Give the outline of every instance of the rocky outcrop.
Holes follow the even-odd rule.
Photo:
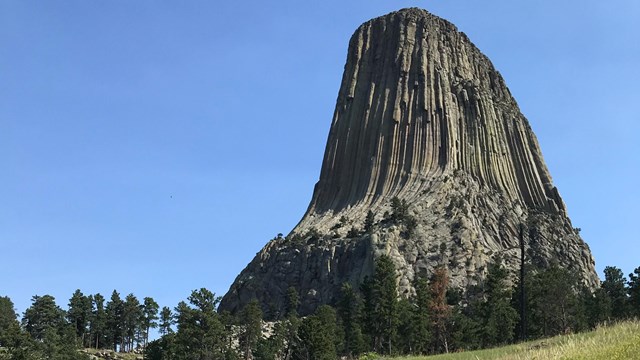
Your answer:
[[[518,228],[524,223],[530,233],[526,244],[530,259],[544,267],[554,262],[578,272],[586,285],[595,286],[598,281],[589,249],[572,226],[561,198],[546,167],[536,138],[501,77],[489,60],[454,25],[423,10],[414,8],[401,10],[370,21],[359,27],[351,39],[342,82],[323,160],[321,174],[306,214],[287,239],[274,239],[262,250],[238,277],[221,303],[221,308],[234,311],[253,298],[258,298],[267,312],[275,317],[283,305],[283,294],[290,285],[300,292],[302,313],[308,313],[320,304],[332,302],[339,286],[344,282],[358,283],[372,271],[373,258],[382,253],[392,256],[399,271],[399,284],[402,292],[411,293],[414,274],[428,273],[441,264],[448,266],[455,286],[466,286],[482,277],[489,261],[497,254],[502,256],[507,267],[515,269],[518,263]],[[410,231],[403,225],[389,220],[390,202],[393,197],[406,200],[411,214],[417,221]],[[368,211],[375,213],[375,225],[365,234],[361,231]]]

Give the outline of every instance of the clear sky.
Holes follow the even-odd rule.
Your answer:
[[[62,0],[58,1],[0,0],[0,296],[10,296],[21,313],[34,295],[52,294],[64,308],[75,289],[109,296],[112,290],[155,298],[162,305],[173,307],[195,288],[206,287],[221,296],[259,249],[279,232],[288,233],[304,213],[317,179],[351,34],[363,21],[403,7],[420,6],[456,24],[495,63],[535,131],[554,180],[568,207],[569,215],[593,250],[599,274],[606,265],[620,266],[626,275],[640,265],[639,224],[640,128],[640,4],[637,0],[601,1],[484,1],[470,0],[410,1],[406,0],[238,1]]]

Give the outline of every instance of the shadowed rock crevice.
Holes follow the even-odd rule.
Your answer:
[[[553,184],[535,136],[501,77],[489,60],[454,25],[423,10],[413,8],[398,11],[369,21],[360,26],[351,38],[343,77],[327,142],[320,176],[307,212],[288,238],[272,240],[238,277],[222,301],[221,309],[235,310],[256,296],[273,317],[281,309],[285,290],[292,285],[300,291],[302,314],[311,311],[318,305],[331,302],[342,282],[349,281],[355,285],[371,272],[374,256],[384,253],[391,256],[399,270],[399,283],[401,291],[410,292],[415,273],[432,271],[438,265],[448,265],[454,285],[465,286],[482,277],[492,256],[500,253],[509,269],[517,268],[517,230],[521,223],[535,223],[537,238],[529,250],[531,257],[577,270],[587,285],[594,286],[598,281],[589,249],[572,227],[562,200]],[[404,198],[418,224],[410,237],[405,236],[403,227],[384,219],[393,197]],[[368,211],[376,213],[376,224],[370,233],[347,237],[349,228],[362,229]],[[304,236],[312,229],[322,236]]]

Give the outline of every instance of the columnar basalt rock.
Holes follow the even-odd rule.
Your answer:
[[[283,306],[285,292],[290,285],[299,290],[302,314],[309,313],[321,304],[332,302],[341,284],[346,281],[356,285],[371,273],[375,256],[389,254],[398,268],[400,289],[405,294],[413,291],[411,284],[417,273],[429,274],[436,266],[448,266],[454,284],[463,288],[483,277],[488,262],[499,254],[508,268],[515,270],[518,265],[518,230],[521,224],[528,228],[527,249],[530,260],[540,266],[559,265],[577,272],[585,285],[593,287],[598,283],[590,250],[572,226],[561,198],[546,167],[536,138],[501,77],[489,60],[454,25],[423,10],[412,7],[367,22],[359,27],[350,40],[348,56],[327,143],[320,176],[306,214],[286,239],[274,239],[260,252],[238,277],[221,303],[221,308],[234,311],[253,298],[258,298],[270,317],[277,317]],[[416,223],[409,236],[405,226],[389,220],[390,204],[393,197],[405,200]],[[368,211],[375,213],[374,227],[366,233],[362,231]]]

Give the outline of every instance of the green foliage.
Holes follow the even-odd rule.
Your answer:
[[[559,268],[555,266],[528,277],[526,296],[527,294],[528,334],[535,337],[546,337],[574,331],[580,327],[578,291],[575,277],[565,269]]]
[[[149,297],[145,297],[143,300],[141,317],[140,320],[140,327],[143,331],[144,343],[145,347],[148,342],[149,335],[150,329],[158,327],[158,315],[159,305],[153,298]]]
[[[627,318],[629,315],[627,292],[625,287],[626,283],[622,270],[616,267],[607,266],[604,270],[605,280],[600,284],[611,301],[612,309],[611,314],[613,319],[620,320]]]
[[[336,345],[338,341],[336,337],[336,314],[334,309],[326,304],[317,309],[314,315],[308,317],[303,320],[299,329],[300,340],[296,349],[296,358],[306,359],[329,360],[334,360],[337,358]]]
[[[175,345],[175,334],[171,333],[172,334],[165,334],[159,339],[149,342],[145,348],[144,354],[144,358],[148,360],[166,360],[175,359],[173,352]]]
[[[142,340],[137,336],[141,331],[141,324],[140,320],[143,316],[143,309],[137,297],[133,294],[130,294],[126,296],[123,306],[123,312],[122,316],[123,326],[123,345],[120,351],[124,351],[128,352],[134,350],[134,343]]]
[[[262,311],[258,302],[255,298],[245,306],[240,315],[242,327],[239,338],[240,348],[244,354],[244,358],[248,360],[253,358],[253,354],[256,350],[258,342],[262,336]]]
[[[22,325],[32,338],[39,341],[44,341],[46,335],[51,336],[52,333],[56,333],[62,330],[65,324],[65,314],[63,310],[56,305],[54,297],[49,295],[39,296],[35,295],[32,299],[32,304],[25,312],[22,321]]]
[[[199,359],[224,358],[226,347],[224,340],[224,327],[216,311],[216,308],[220,300],[209,290],[203,288],[198,290],[194,290],[188,298],[189,304],[181,301],[175,309],[176,314],[178,331],[176,334],[175,351],[177,357],[183,359]]]
[[[394,352],[402,354],[410,354],[415,352],[415,348],[418,341],[416,337],[416,326],[414,306],[409,299],[402,298],[397,303],[397,312],[398,322],[397,329],[393,343],[394,343]]]
[[[12,342],[12,338],[10,338],[9,334],[13,335],[12,332],[17,329],[19,330],[19,324],[17,319],[17,315],[14,309],[14,305],[9,297],[0,297],[0,347],[6,347]]]
[[[372,232],[375,221],[375,217],[374,213],[370,210],[369,210],[365,219],[364,226],[364,231],[367,233],[371,233],[371,230]]]
[[[81,346],[86,346],[85,337],[89,331],[88,326],[92,316],[92,298],[88,296],[84,296],[82,292],[78,289],[74,293],[69,301],[67,314],[67,318],[74,328],[76,335],[76,342]]]
[[[107,328],[107,316],[104,303],[105,299],[101,294],[97,293],[92,298],[92,311],[90,325],[90,342],[89,347],[95,347],[96,349],[105,347],[107,342],[106,338]]]
[[[174,332],[172,327],[174,323],[174,320],[172,312],[170,308],[165,305],[160,312],[160,316],[159,331],[161,335],[166,335]]]
[[[393,197],[391,201],[391,206],[392,212],[390,220],[395,223],[398,224],[404,221],[409,214],[408,207],[406,200],[401,200],[397,197]]]
[[[381,357],[377,353],[373,352],[368,352],[366,353],[361,355],[358,359],[359,360],[379,360]]]
[[[361,309],[362,305],[360,300],[350,284],[344,283],[341,288],[340,297],[337,306],[337,312],[340,320],[340,324],[342,329],[341,333],[343,337],[342,348],[339,353],[350,358],[358,355],[364,352],[366,348],[366,344],[363,336],[361,322]]]
[[[123,335],[124,330],[123,321],[124,303],[120,297],[120,294],[115,290],[114,290],[109,301],[107,303],[105,308],[106,322],[105,346],[109,346],[116,352],[119,345],[120,347],[124,338]]]
[[[372,307],[367,311],[371,311],[370,318],[370,328],[367,329],[374,343],[374,350],[383,353],[391,354],[393,350],[392,343],[397,331],[398,321],[397,300],[398,296],[396,283],[397,277],[395,266],[390,257],[383,255],[376,260],[373,280],[371,290],[369,307]]]
[[[629,274],[628,288],[630,312],[631,315],[640,318],[640,266],[634,269],[633,273]]]
[[[490,347],[505,344],[511,342],[514,338],[514,333],[515,327],[518,321],[518,313],[511,305],[512,290],[507,284],[508,272],[500,265],[499,260],[490,264],[488,270],[488,274],[485,280],[485,290],[484,292],[486,299],[481,305],[482,343],[482,347]]]
[[[429,306],[430,302],[429,285],[427,279],[419,275],[414,282],[414,286],[416,293],[414,300],[413,330],[413,336],[412,353],[419,354],[426,354],[429,348],[429,344],[431,340],[431,323],[429,315]]]
[[[299,304],[299,298],[298,293],[295,287],[289,287],[287,290],[285,305],[285,316],[297,316],[297,311]]]

